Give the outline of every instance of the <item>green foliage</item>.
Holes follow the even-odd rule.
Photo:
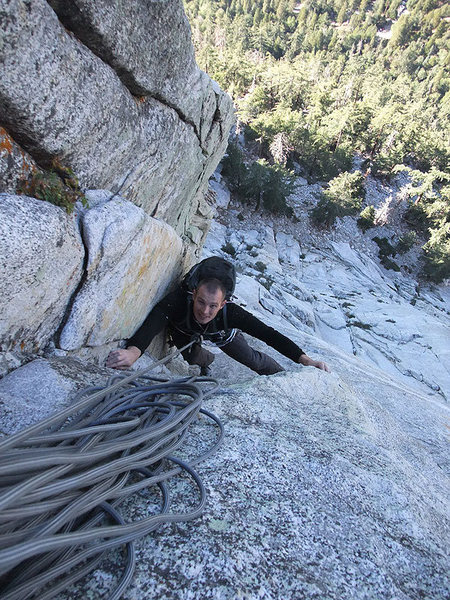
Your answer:
[[[400,267],[396,262],[392,260],[389,257],[381,255],[380,260],[383,265],[386,269],[395,270],[393,271],[399,272],[401,271]]]
[[[47,171],[35,171],[28,179],[20,181],[18,188],[19,193],[43,200],[65,209],[69,214],[73,211],[76,201],[80,201],[86,208],[88,205],[88,201],[79,188],[79,182],[71,169],[67,167],[62,166],[59,161],[55,159],[52,164],[51,170]]]
[[[356,214],[360,209],[365,196],[364,182],[364,178],[361,172],[357,171],[353,173],[345,172],[330,181],[328,188],[323,191],[321,199],[318,204],[311,212],[312,221],[317,225],[322,225],[329,227],[333,225],[337,217]]]
[[[361,211],[359,219],[357,221],[357,225],[365,232],[370,228],[374,226],[375,216],[375,209],[372,204]]]
[[[401,254],[403,254],[410,250],[413,247],[417,240],[417,236],[414,231],[410,231],[404,235],[400,237],[400,238],[396,246],[396,251]]]
[[[387,238],[382,238],[378,237],[371,238],[375,241],[379,248],[379,257],[395,256],[397,252],[396,247],[391,244]]]
[[[256,270],[262,273],[264,273],[267,267],[267,265],[261,261],[257,261],[254,266]]]
[[[332,181],[350,169],[354,153],[361,153],[373,175],[390,178],[400,166],[408,165],[413,178],[407,222],[428,240],[424,248],[424,268],[426,277],[440,277],[445,273],[447,229],[450,200],[445,188],[449,183],[450,146],[448,132],[450,113],[450,75],[448,70],[450,5],[442,0],[408,0],[405,11],[398,13],[405,3],[400,0],[306,0],[300,3],[295,0],[183,0],[191,24],[198,65],[234,97],[239,117],[246,127],[246,132],[256,143],[259,156],[282,165],[297,161],[310,181]],[[226,168],[232,189],[237,196],[255,206],[285,211],[282,190],[283,178],[268,175],[269,163],[247,166],[236,150],[229,149]],[[332,225],[337,216],[353,213],[358,202],[354,199],[331,199],[325,193],[312,214],[317,223]],[[391,23],[392,35],[389,41],[376,34]],[[269,200],[261,186],[268,180],[275,192]],[[363,228],[370,223],[361,221]]]
[[[399,272],[400,268],[398,264],[393,261],[389,256],[395,256],[397,252],[397,248],[390,243],[387,238],[374,237],[373,239],[379,247],[379,257],[381,262],[385,268]]]
[[[333,225],[337,217],[341,216],[338,205],[325,199],[326,198],[321,198],[321,199],[313,210],[311,211],[310,216],[313,223],[317,226],[324,226],[328,228]]]
[[[392,47],[399,46],[404,47],[413,40],[417,31],[419,24],[417,18],[407,12],[406,12],[401,15],[399,19],[392,28],[392,35],[389,41],[389,46]]]
[[[423,203],[417,203],[411,202],[408,208],[404,214],[404,218],[408,225],[418,232],[423,233],[427,232],[427,226],[428,222],[427,213],[425,207]]]
[[[245,201],[255,206],[258,211],[261,206],[268,211],[277,214],[281,214],[292,215],[292,210],[286,203],[286,199],[292,192],[294,188],[294,180],[292,174],[279,165],[269,165],[264,159],[260,159],[252,164],[249,169],[243,185],[243,197]]]
[[[450,277],[450,223],[446,222],[441,228],[431,230],[430,238],[423,248],[424,252],[423,259],[423,274],[433,282],[438,283]]]
[[[269,276],[258,276],[257,278],[260,284],[264,287],[269,291],[270,291],[272,286],[274,282],[273,278]]]
[[[229,142],[226,153],[222,161],[222,173],[227,179],[231,190],[240,193],[247,174],[247,168],[244,162],[244,156],[238,145],[234,142]]]
[[[410,204],[408,209],[405,213],[405,221],[416,231],[429,237],[423,248],[422,262],[423,266],[422,273],[425,277],[436,283],[449,277],[450,253],[450,236],[449,232],[450,224],[450,174],[432,167],[427,174],[417,170],[407,169],[411,177],[412,182],[407,189]]]
[[[450,153],[447,131],[450,112],[450,77],[448,73],[448,58],[450,47],[448,32],[449,4],[441,2],[408,2],[408,10],[397,16],[401,0],[334,0],[330,2],[308,0],[300,4],[290,0],[184,0],[192,27],[198,64],[235,98],[240,119],[254,130],[261,143],[262,156],[270,158],[269,149],[277,134],[286,134],[289,157],[300,163],[310,179],[328,180],[350,168],[350,159],[355,151],[364,153],[373,164],[372,172],[389,177],[397,164],[406,163],[425,171],[432,168],[447,169]],[[390,42],[376,34],[394,20]]]
[[[228,254],[234,258],[236,255],[236,250],[231,242],[228,242],[221,247],[222,251]]]
[[[236,143],[230,143],[227,150],[227,154],[223,161],[222,173],[227,179],[231,189],[242,201],[255,206],[256,210],[263,208],[268,211],[277,214],[292,215],[292,210],[286,203],[286,199],[292,192],[294,188],[294,176],[280,165],[270,165],[266,160],[261,159],[252,163],[249,167],[245,165],[243,155]]]

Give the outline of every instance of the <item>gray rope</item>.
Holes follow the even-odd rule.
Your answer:
[[[48,600],[88,574],[100,563],[106,552],[125,545],[125,568],[115,590],[108,596],[108,600],[118,600],[132,579],[135,566],[134,540],[153,531],[163,523],[191,520],[203,514],[206,498],[204,485],[193,467],[210,456],[223,441],[223,427],[217,417],[202,408],[202,404],[219,386],[214,379],[203,377],[171,380],[146,375],[150,369],[167,362],[189,345],[142,371],[131,374],[118,373],[109,380],[105,388],[91,387],[80,391],[70,407],[0,442],[0,600]],[[201,414],[211,420],[219,430],[207,448],[185,460],[174,456],[187,439],[192,425]],[[156,513],[129,523],[118,509],[125,499],[145,489],[158,490]],[[171,511],[170,479],[185,474],[199,491],[196,506],[184,512]]]

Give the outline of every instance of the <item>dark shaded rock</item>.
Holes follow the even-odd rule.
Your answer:
[[[0,127],[0,192],[15,192],[20,184],[20,182],[28,177],[37,167],[36,163],[32,159],[13,139],[4,128]]]

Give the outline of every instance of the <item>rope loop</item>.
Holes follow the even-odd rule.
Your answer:
[[[218,389],[218,381],[207,377],[189,377],[174,379],[149,375],[148,371],[167,362],[193,344],[194,341],[148,368],[131,374],[122,372],[113,375],[104,388],[90,387],[79,392],[70,407],[0,442],[0,600],[48,600],[93,571],[111,548],[124,546],[125,566],[115,590],[111,590],[108,600],[118,600],[132,579],[136,562],[134,540],[155,530],[163,523],[192,520],[202,514],[206,500],[205,488],[194,467],[211,456],[222,443],[224,432],[220,419],[202,408],[202,403]],[[170,482],[184,473],[196,488],[198,498],[194,507],[171,509]],[[144,493],[147,500],[145,515],[139,520],[131,521],[119,511],[125,500]],[[200,440],[201,451],[196,450],[196,444],[203,435],[208,437],[206,451],[204,439]],[[214,425],[214,436],[205,425],[204,417]],[[173,455],[182,449],[187,456],[183,458]]]

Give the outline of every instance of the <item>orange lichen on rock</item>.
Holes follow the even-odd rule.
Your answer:
[[[13,146],[14,142],[10,135],[9,135],[5,129],[0,126],[0,151],[4,151],[8,154],[12,154],[13,152]]]
[[[2,127],[0,127],[0,156],[5,155],[13,157],[14,161],[14,166],[9,170],[11,171],[10,176],[17,178],[20,180],[26,180],[31,172],[32,173],[37,172],[37,167],[32,158],[18,145],[7,131]]]

